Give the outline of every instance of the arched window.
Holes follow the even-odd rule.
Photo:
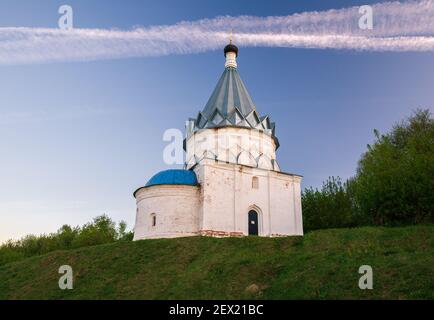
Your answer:
[[[259,187],[259,181],[258,176],[257,178],[256,176],[252,178],[252,188],[254,189],[258,189]]]
[[[157,214],[153,213],[151,215],[151,226],[154,227],[156,226],[156,215]]]

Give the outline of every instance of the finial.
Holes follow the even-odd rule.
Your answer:
[[[238,55],[238,50],[237,46],[233,44],[233,30],[231,27],[231,30],[229,38],[229,44],[224,48],[224,52],[226,59],[225,67],[228,68],[228,67],[233,68],[237,68],[237,65],[236,58]]]
[[[228,68],[237,68],[237,64],[236,59],[238,55],[238,50],[237,46],[232,43],[232,36],[231,34],[230,43],[224,48],[224,52],[226,59],[225,67]]]

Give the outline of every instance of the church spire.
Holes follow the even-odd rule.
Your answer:
[[[238,72],[236,60],[238,53],[238,49],[233,43],[229,43],[224,49],[226,60],[225,68],[221,77],[203,110],[199,113],[196,119],[190,119],[189,125],[189,134],[199,130],[229,126],[256,129],[264,132],[272,136],[275,140],[278,148],[278,141],[275,135],[275,124],[271,122],[268,116],[260,116],[256,110],[256,108]]]

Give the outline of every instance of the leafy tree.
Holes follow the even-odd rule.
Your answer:
[[[80,227],[73,228],[68,225],[64,225],[58,230],[57,234],[57,238],[59,245],[59,247],[67,249],[72,248],[73,242],[75,238],[76,238],[80,231]]]
[[[376,139],[373,145],[368,145],[368,151],[364,154],[359,162],[356,178],[356,197],[362,211],[371,218],[373,223],[383,225],[412,224],[434,221],[434,123],[429,110],[417,110],[410,118],[394,126],[390,133],[381,135],[378,131],[374,131]]]
[[[134,234],[133,231],[126,232],[128,231],[125,230],[127,229],[127,225],[125,221],[121,221],[119,224],[118,231],[118,240],[125,241],[132,241],[133,239]]]
[[[302,195],[303,221],[305,231],[327,228],[352,227],[358,224],[355,205],[355,202],[349,190],[351,182],[342,183],[339,177],[331,177],[324,182],[321,190],[311,188],[305,189]]]
[[[305,230],[373,224],[378,225],[396,225],[426,223],[434,223],[434,123],[429,110],[417,110],[411,117],[400,123],[396,124],[388,134],[380,134],[378,130],[374,130],[375,140],[373,145],[368,145],[368,149],[360,159],[356,175],[344,183],[338,178],[329,178],[323,185],[321,190],[307,189],[302,194],[303,217]]]
[[[79,247],[86,246],[95,245],[113,242],[117,240],[117,234],[116,225],[107,215],[104,215],[94,218],[93,222],[87,224],[82,227],[79,233],[72,243],[74,247]]]

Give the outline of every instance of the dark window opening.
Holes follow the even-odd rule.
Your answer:
[[[259,233],[258,218],[258,214],[256,211],[252,210],[251,210],[248,215],[248,229],[249,235],[252,235],[257,236]]]

